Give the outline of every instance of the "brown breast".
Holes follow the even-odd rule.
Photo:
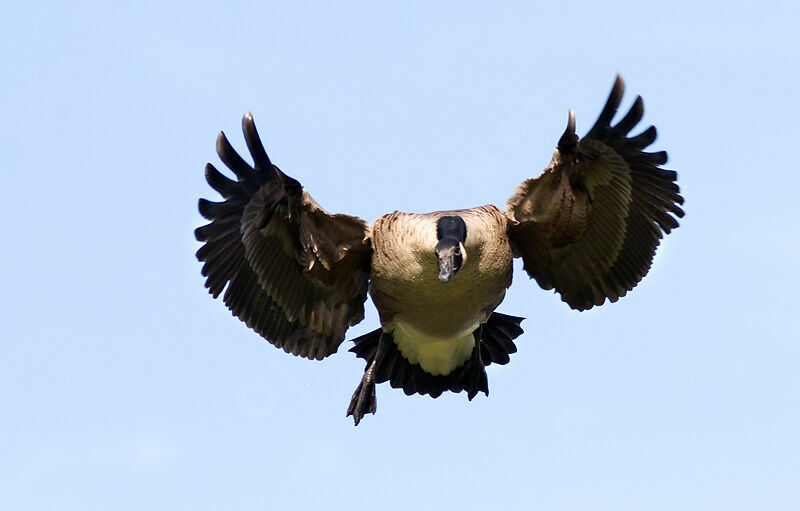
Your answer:
[[[467,210],[443,211],[426,214],[393,213],[377,219],[371,227],[373,251],[370,293],[379,312],[384,329],[391,329],[394,316],[399,315],[430,335],[446,337],[462,331],[471,325],[484,322],[502,300],[512,277],[512,255],[506,232],[507,217],[497,206],[484,206]],[[467,226],[467,235],[465,247],[467,257],[458,273],[447,284],[438,280],[438,267],[434,249],[437,243],[436,221],[444,215],[457,215],[463,218]]]

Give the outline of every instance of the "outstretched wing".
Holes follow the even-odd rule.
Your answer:
[[[595,124],[582,141],[576,136],[574,113],[570,111],[567,129],[560,139],[552,160],[541,176],[523,182],[508,202],[508,211],[511,218],[509,234],[516,255],[523,258],[525,271],[545,289],[555,289],[572,308],[583,310],[602,304],[608,299],[613,302],[633,288],[647,273],[661,238],[679,225],[675,217],[683,217],[676,172],[660,168],[667,160],[666,152],[643,152],[656,138],[656,128],[651,126],[638,135],[629,137],[628,133],[640,122],[644,112],[642,98],[638,96],[629,112],[613,127],[611,122],[619,106],[624,90],[623,78],[618,75],[606,104]]]
[[[252,116],[248,113],[243,119],[244,137],[255,164],[252,168],[231,146],[222,132],[217,139],[217,151],[222,161],[236,174],[238,182],[227,178],[211,164],[206,165],[206,179],[211,186],[223,196],[224,202],[199,201],[200,214],[212,222],[195,230],[196,238],[205,244],[197,251],[197,258],[205,263],[202,270],[209,292],[216,298],[225,290],[223,301],[234,314],[271,343],[293,354],[312,359],[320,359],[335,352],[344,339],[347,328],[363,320],[370,267],[371,248],[367,236],[367,226],[362,219],[345,215],[331,215],[319,206],[297,181],[283,173],[271,163],[258,136]]]

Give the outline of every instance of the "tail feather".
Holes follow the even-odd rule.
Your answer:
[[[481,355],[485,366],[495,362],[500,365],[504,365],[508,363],[510,359],[509,355],[514,353],[518,350],[512,340],[524,333],[520,325],[524,318],[507,315],[494,312],[483,326],[481,338]]]

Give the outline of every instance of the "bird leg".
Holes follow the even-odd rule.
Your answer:
[[[375,375],[382,364],[388,351],[388,343],[392,337],[382,332],[375,355],[372,360],[367,366],[361,381],[353,394],[346,416],[353,416],[356,427],[366,413],[375,413],[377,404],[376,397],[376,392]]]
[[[470,401],[476,396],[479,391],[483,391],[488,397],[488,379],[484,364],[482,360],[480,347],[482,330],[482,325],[477,328],[473,334],[475,338],[475,343],[471,357],[465,364],[464,370],[467,371],[466,375],[466,383],[465,387]]]

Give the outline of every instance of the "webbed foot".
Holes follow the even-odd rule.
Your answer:
[[[357,426],[365,414],[370,413],[374,414],[377,408],[376,391],[375,374],[385,358],[387,350],[387,343],[391,341],[391,337],[386,334],[382,334],[379,340],[376,352],[372,360],[368,363],[361,381],[355,391],[351,399],[346,416],[352,416],[354,420],[354,424]]]
[[[480,327],[474,332],[475,340],[475,346],[471,358],[466,362],[464,367],[466,384],[464,387],[467,392],[468,399],[471,401],[478,393],[482,391],[488,396],[488,378],[481,355],[480,346],[480,342],[482,327]]]
[[[356,427],[366,413],[375,413],[377,408],[376,391],[376,386],[374,381],[367,381],[367,372],[364,377],[356,389],[351,399],[347,412],[347,416],[353,416]]]

